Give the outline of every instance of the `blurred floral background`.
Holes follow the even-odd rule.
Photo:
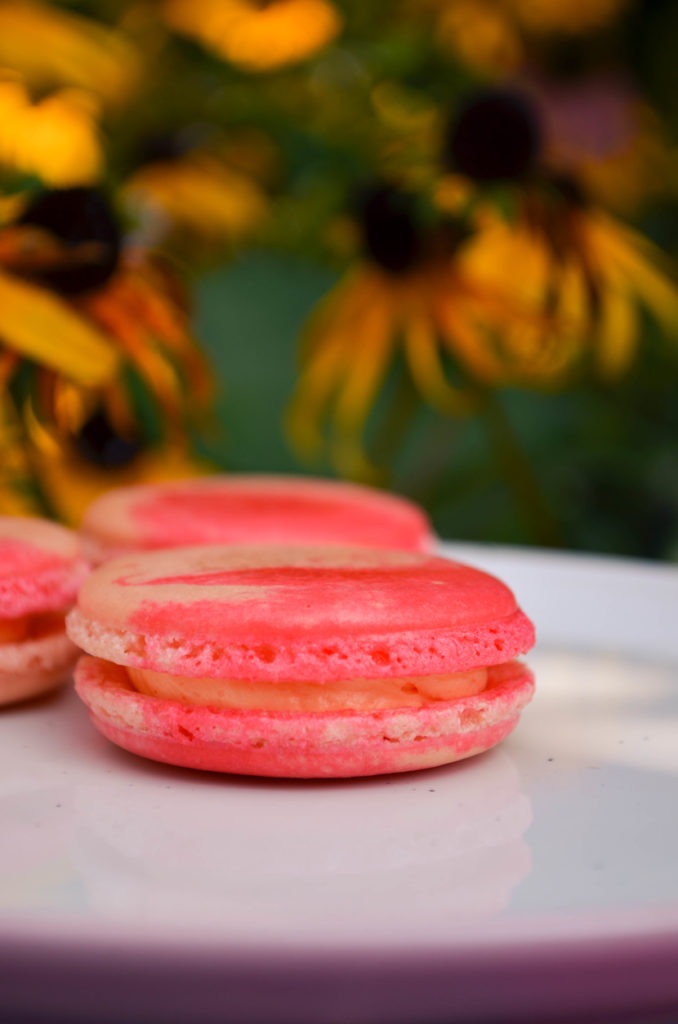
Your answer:
[[[424,504],[443,537],[546,545],[668,559],[678,559],[678,61],[678,6],[669,0],[212,0],[0,0],[0,512],[48,514],[74,524],[97,492],[124,483],[220,470],[332,473],[399,491]]]

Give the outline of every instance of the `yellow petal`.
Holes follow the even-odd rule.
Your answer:
[[[155,265],[142,263],[134,267],[122,267],[104,289],[79,299],[78,304],[90,318],[105,328],[119,343],[121,349],[129,354],[130,359],[146,366],[151,387],[159,393],[164,389],[168,396],[175,395],[177,372],[183,383],[183,393],[190,393],[196,407],[205,408],[211,399],[213,384],[204,355],[188,332],[187,316],[179,298],[171,292],[175,281]],[[171,373],[155,359],[153,352],[170,368]]]
[[[340,474],[363,482],[377,484],[380,479],[380,473],[370,460],[363,446],[363,434],[366,422],[387,371],[394,344],[394,331],[391,306],[386,296],[382,296],[382,301],[373,305],[350,340],[349,368],[338,394],[334,412],[335,430],[332,445],[333,460]]]
[[[641,235],[617,222],[612,218],[599,214],[588,230],[593,244],[597,249],[598,261],[603,268],[611,267],[624,275],[627,289],[638,296],[647,307],[664,325],[667,330],[674,334],[678,329],[678,286],[662,268],[664,261],[661,251]]]
[[[118,363],[117,354],[107,338],[57,297],[39,287],[0,273],[0,309],[2,313],[0,324],[0,341],[7,347],[27,358],[52,369],[86,386],[102,386],[115,374]]]
[[[448,294],[439,296],[437,304],[437,320],[443,342],[471,372],[476,378],[487,383],[495,383],[506,371],[496,353],[491,333],[485,325],[481,328],[475,323],[471,304],[467,303],[460,309],[460,295]]]
[[[437,339],[431,322],[423,315],[413,314],[404,329],[405,350],[408,363],[412,376],[417,387],[426,400],[446,413],[458,414],[468,412],[467,398],[463,391],[450,383],[447,379],[442,364]]]
[[[286,428],[293,445],[307,455],[314,455],[322,446],[323,440],[320,421],[333,393],[340,389],[355,360],[356,350],[355,338],[370,310],[383,304],[384,293],[380,278],[361,267],[343,278],[315,308],[302,335],[301,342],[302,368],[294,395],[287,411]]]
[[[383,301],[373,305],[363,319],[358,332],[350,341],[350,371],[337,397],[335,408],[335,420],[339,433],[359,434],[362,430],[379,386],[383,379],[393,346],[391,313],[387,302]]]
[[[633,299],[625,289],[616,287],[611,283],[609,287],[605,288],[602,296],[599,326],[597,334],[596,357],[601,372],[607,376],[615,376],[627,369],[632,360],[635,351],[638,333],[638,318]]]
[[[348,337],[341,332],[336,332],[323,339],[299,377],[295,393],[286,412],[286,429],[293,445],[309,457],[322,447],[322,434],[320,424],[323,409],[334,389],[338,387],[351,357]]]
[[[341,21],[337,10],[326,0],[276,0],[263,4],[245,0],[166,0],[164,10],[168,23],[176,30],[196,38],[232,63],[252,71],[268,71],[305,59],[329,43],[340,31]]]
[[[383,290],[381,277],[375,274],[368,268],[361,266],[347,273],[315,306],[302,332],[300,348],[301,360],[306,359],[312,354],[316,346],[322,345],[327,335],[346,331],[350,335],[368,308],[376,301],[380,301]]]
[[[492,221],[489,226],[483,227],[461,248],[457,258],[457,264],[464,278],[493,288],[498,295],[505,295],[526,306],[541,305],[548,282],[551,266],[547,249],[542,239],[525,225],[513,225]],[[511,268],[511,272],[507,275],[507,268]]]
[[[43,99],[37,104],[27,105],[13,125],[4,125],[4,132],[13,131],[14,155],[13,164],[20,170],[38,175],[46,183],[54,187],[63,187],[91,183],[99,177],[103,160],[97,125],[91,113],[74,90],[64,90]]]
[[[538,330],[539,343],[527,372],[541,382],[552,381],[562,376],[563,372],[580,356],[591,343],[594,326],[591,298],[584,269],[577,259],[569,259],[553,267],[553,286],[555,297],[552,312]]]
[[[117,102],[126,97],[138,79],[140,68],[138,56],[129,43],[120,33],[98,22],[35,0],[14,0],[0,3],[0,64],[17,70],[38,90],[48,89],[60,84],[69,84],[85,88],[111,102]]]

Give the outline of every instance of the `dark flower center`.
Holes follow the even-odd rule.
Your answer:
[[[546,183],[556,194],[561,199],[570,207],[580,208],[587,206],[587,198],[584,190],[582,186],[572,174],[565,172],[550,172],[546,179]]]
[[[391,185],[374,185],[363,194],[359,203],[359,213],[365,250],[371,259],[385,270],[396,274],[406,272],[416,265],[422,255],[422,233],[416,219],[413,198]]]
[[[137,438],[118,434],[104,409],[99,407],[84,423],[74,438],[75,449],[84,460],[99,468],[113,470],[123,468],[133,462],[142,449],[142,442]]]
[[[443,160],[448,167],[480,182],[514,181],[523,178],[533,170],[540,151],[542,139],[537,113],[527,98],[520,93],[496,89],[477,94],[468,101],[450,124],[443,143]]]
[[[86,186],[46,191],[40,194],[31,202],[19,219],[19,224],[34,225],[48,231],[73,253],[73,257],[66,264],[43,267],[33,275],[41,282],[61,294],[75,295],[100,287],[106,283],[117,268],[121,245],[121,233],[111,207],[104,195],[96,189]]]

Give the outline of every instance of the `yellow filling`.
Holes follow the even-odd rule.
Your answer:
[[[15,618],[0,620],[0,644],[7,644],[18,643],[32,639],[36,639],[63,628],[64,624],[64,612],[45,612],[43,613],[29,614]]]
[[[144,669],[128,668],[128,673],[136,689],[146,695],[192,704],[223,708],[292,711],[374,710],[405,707],[421,707],[480,693],[487,685],[487,668],[482,668],[446,675],[414,676],[391,679],[368,679],[360,678],[322,683],[308,682],[258,682],[177,676]]]

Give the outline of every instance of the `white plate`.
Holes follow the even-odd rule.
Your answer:
[[[538,693],[513,736],[494,752],[453,766],[399,776],[340,782],[275,782],[195,773],[142,761],[108,744],[89,724],[85,711],[71,692],[0,715],[0,1019],[114,1021],[304,1024],[535,1020],[627,1010],[651,1016],[678,1005],[678,568],[501,548],[448,545],[445,551],[489,569],[508,581],[538,625],[539,645],[528,660],[537,673]]]

